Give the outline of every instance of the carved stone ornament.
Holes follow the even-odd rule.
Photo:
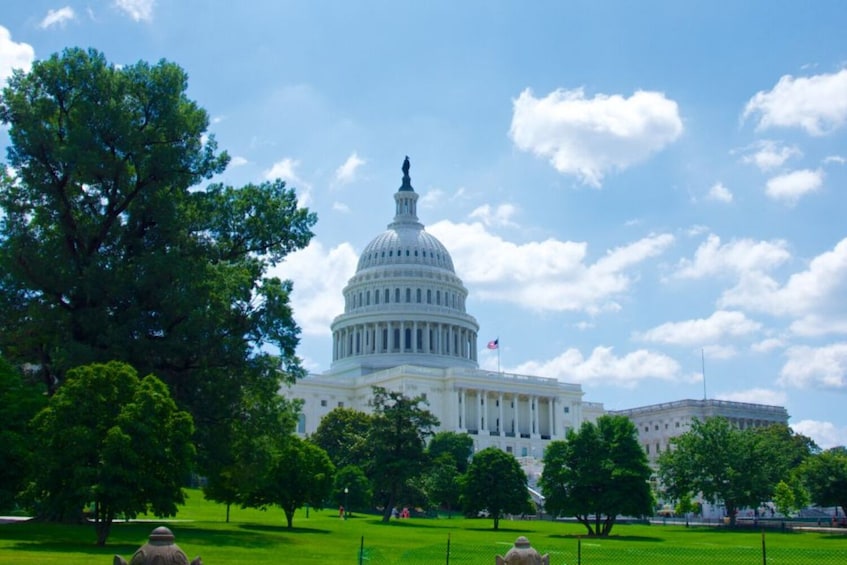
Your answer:
[[[166,527],[162,526],[153,530],[147,543],[139,548],[128,563],[121,556],[115,555],[112,565],[202,565],[202,561],[199,556],[189,563],[187,556],[174,542],[174,534]]]
[[[549,565],[549,553],[541,556],[537,550],[531,547],[528,538],[521,536],[516,539],[513,547],[506,553],[505,557],[496,556],[495,561],[496,565]]]

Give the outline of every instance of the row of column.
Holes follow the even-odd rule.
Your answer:
[[[359,355],[402,353],[419,353],[456,356],[477,361],[477,334],[472,330],[459,326],[433,322],[401,321],[403,322],[382,322],[359,324],[343,328],[333,333],[333,360]]]
[[[478,390],[460,389],[456,391],[458,428],[461,430],[505,437],[522,437],[537,438],[543,436],[550,438],[556,435],[556,398],[533,395],[512,395],[500,392],[494,393]],[[542,418],[540,413],[542,404],[547,407],[546,417]],[[493,399],[496,410],[491,410],[489,404]]]

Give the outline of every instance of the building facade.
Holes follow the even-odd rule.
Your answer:
[[[303,434],[314,433],[322,417],[335,407],[348,407],[367,412],[374,385],[413,396],[424,396],[440,423],[439,431],[465,432],[473,436],[476,451],[493,445],[519,457],[541,457],[545,446],[551,439],[564,439],[566,432],[603,414],[603,405],[584,401],[581,385],[562,383],[557,379],[480,370],[478,364],[478,322],[465,310],[468,291],[456,273],[450,253],[439,240],[427,232],[417,216],[418,195],[412,188],[408,160],[404,161],[402,183],[394,196],[394,216],[392,222],[363,249],[355,272],[343,290],[344,310],[331,324],[333,340],[331,369],[325,373],[310,375],[284,391],[284,395],[304,401],[298,431]]]
[[[375,385],[411,396],[423,396],[440,423],[437,431],[466,432],[473,437],[475,450],[495,446],[518,457],[541,458],[548,441],[565,438],[567,432],[606,413],[602,404],[584,401],[581,385],[564,383],[554,378],[479,370],[478,362],[478,321],[465,310],[468,291],[456,273],[449,251],[439,240],[427,232],[417,216],[418,194],[413,190],[406,157],[401,186],[394,195],[394,217],[385,231],[375,237],[363,250],[355,272],[343,290],[345,310],[330,324],[333,340],[331,369],[323,374],[312,374],[283,391],[284,395],[304,401],[297,432],[311,435],[328,412],[337,407],[348,407],[367,412]],[[628,416],[637,426],[641,442],[653,465],[672,437],[689,430],[692,419],[723,415],[741,427],[788,422],[785,408],[714,400],[684,400],[612,413]]]

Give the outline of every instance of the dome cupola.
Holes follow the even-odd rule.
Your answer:
[[[455,273],[451,256],[444,245],[435,237],[425,231],[417,216],[418,195],[411,185],[409,157],[405,157],[402,168],[402,184],[394,195],[395,215],[385,231],[373,239],[364,249],[359,259],[356,272],[344,289],[345,311],[332,322],[333,346],[332,372],[353,370],[357,373],[365,373],[405,364],[443,368],[455,366],[477,368],[477,343],[478,323],[464,310],[468,291]]]

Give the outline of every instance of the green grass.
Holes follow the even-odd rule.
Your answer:
[[[519,535],[527,536],[534,547],[551,556],[551,565],[576,564],[579,550],[582,565],[629,564],[693,564],[723,565],[762,564],[762,532],[676,526],[616,525],[609,539],[581,538],[586,530],[577,524],[542,521],[501,521],[499,531],[492,531],[492,520],[453,518],[396,520],[383,525],[377,516],[357,515],[346,521],[338,519],[337,510],[301,511],[295,517],[293,530],[287,530],[281,509],[265,511],[232,507],[230,524],[225,522],[225,507],[204,500],[200,491],[189,491],[190,499],[175,521],[159,520],[115,524],[105,548],[96,547],[93,527],[31,523],[0,524],[0,563],[20,565],[82,565],[110,563],[115,553],[128,559],[157,525],[167,525],[175,534],[177,543],[191,559],[200,554],[207,565],[230,565],[298,563],[331,564],[357,563],[361,542],[364,537],[364,564],[446,564],[448,538],[450,545],[450,565],[491,565],[495,555],[504,555]],[[847,563],[847,536],[840,534],[766,532],[767,563],[782,565],[822,565]]]

